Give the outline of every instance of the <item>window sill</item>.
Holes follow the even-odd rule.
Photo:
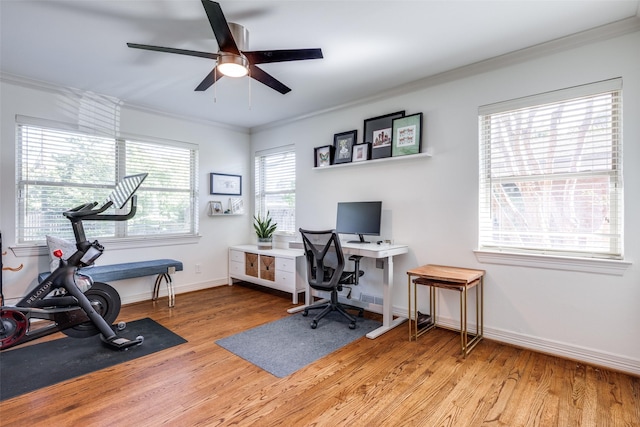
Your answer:
[[[627,261],[590,258],[564,257],[557,256],[524,254],[481,250],[474,250],[474,254],[479,262],[483,263],[507,265],[548,269],[603,274],[609,275],[622,276],[632,263]]]
[[[185,244],[194,244],[198,242],[201,237],[200,235],[178,235],[180,236],[134,237],[115,239],[103,239],[99,241],[110,250],[114,250],[140,248],[151,247],[180,245]],[[16,257],[24,257],[48,255],[48,249],[46,245],[23,245],[9,247]]]

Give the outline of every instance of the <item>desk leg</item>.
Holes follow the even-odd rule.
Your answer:
[[[385,261],[385,264],[383,281],[384,285],[383,300],[383,324],[382,326],[367,334],[367,338],[374,339],[386,332],[403,323],[408,318],[399,317],[395,319],[393,318],[392,307],[393,283],[393,256],[388,256]]]

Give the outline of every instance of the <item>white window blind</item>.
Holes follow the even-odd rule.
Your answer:
[[[296,189],[295,182],[295,151],[293,145],[272,150],[256,153],[255,162],[255,214],[265,215],[268,211],[277,225],[277,232],[295,232],[295,193]]]
[[[195,208],[197,165],[197,149],[178,144],[172,145],[95,136],[63,128],[53,128],[48,122],[45,126],[17,122],[17,231],[18,243],[43,243],[47,234],[73,240],[73,233],[69,222],[61,213],[78,205],[94,201],[103,202],[123,176],[147,171],[149,175],[138,191],[138,207],[136,215],[132,220],[120,222],[104,221],[87,221],[84,225],[88,238],[120,237],[179,234],[186,235],[196,234],[197,214]]]
[[[484,249],[526,253],[619,259],[623,257],[623,198],[621,125],[622,111],[622,85],[621,78],[481,107],[479,111],[480,159],[479,248]]]

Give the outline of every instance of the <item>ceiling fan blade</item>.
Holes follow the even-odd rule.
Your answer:
[[[254,79],[279,92],[282,94],[285,94],[291,91],[291,89],[261,69],[254,65],[249,65],[250,72],[250,76]]]
[[[215,66],[213,69],[205,78],[196,88],[195,91],[205,91],[210,87],[218,80],[224,76],[220,73],[218,73],[217,74]]]
[[[209,0],[201,0],[211,26],[217,41],[220,52],[221,51],[238,55],[240,54],[239,50],[230,29],[226,19],[219,4]]]
[[[133,48],[147,50],[185,55],[205,58],[217,60],[219,54],[213,53],[196,51],[181,49],[170,48],[150,45],[146,45],[133,43],[127,43],[127,47]]]
[[[314,49],[301,49],[279,50],[251,51],[243,52],[251,64],[256,64],[280,62],[315,59],[319,59],[323,58],[322,50],[318,48]]]

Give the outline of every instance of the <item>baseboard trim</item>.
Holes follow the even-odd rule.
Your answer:
[[[614,354],[572,345],[565,343],[499,329],[484,326],[484,337],[491,340],[538,352],[584,363],[597,367],[605,368],[626,373],[636,376],[640,376],[640,359],[634,359]],[[437,323],[445,327],[459,329],[459,320],[438,318]],[[476,325],[470,323],[468,327],[470,332],[476,330]]]
[[[211,281],[201,282],[177,286],[174,286],[174,290],[176,295],[176,305],[179,304],[179,294],[184,293],[202,290],[224,285],[228,285],[227,278]],[[149,301],[151,299],[152,289],[148,292],[135,294],[122,297],[121,295],[122,305],[145,301]],[[162,284],[159,294],[159,301],[168,296],[166,285]]]

